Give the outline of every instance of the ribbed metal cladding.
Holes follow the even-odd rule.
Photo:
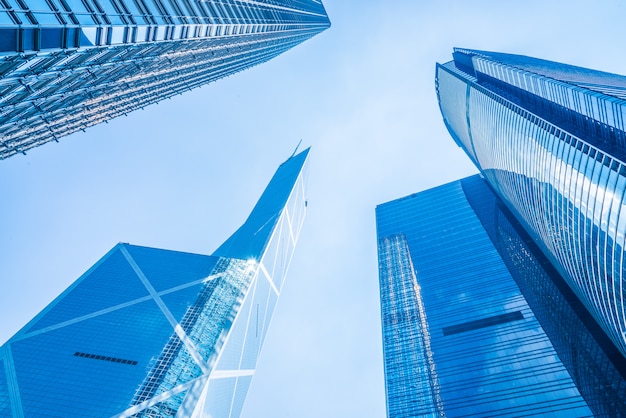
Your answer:
[[[597,138],[580,138],[553,122],[561,119],[547,110],[545,114],[531,113],[525,107],[537,106],[537,101],[524,107],[524,101],[510,96],[510,91],[497,90],[487,83],[480,85],[481,75],[476,78],[464,75],[451,63],[437,66],[438,95],[443,116],[448,128],[455,137],[462,135],[469,139],[459,143],[472,158],[485,177],[566,279],[571,287],[621,352],[626,357],[626,324],[624,278],[624,245],[626,226],[626,211],[624,207],[624,192],[626,188],[626,168],[625,163],[597,146]],[[567,98],[566,82],[547,93],[551,81],[540,75],[520,74],[520,70],[503,64],[487,65],[483,56],[474,60],[480,62],[480,69],[488,68],[501,80],[518,80],[518,85],[531,86],[530,80],[543,80],[533,85],[549,100],[555,95]],[[604,109],[621,109],[624,104],[620,99],[592,91],[583,95],[594,99],[586,101],[587,108],[603,113],[597,103],[607,103]],[[451,78],[465,81],[454,85],[467,90],[467,100],[462,108],[447,91],[453,85],[446,81]],[[605,113],[604,121],[584,119],[591,125],[599,126],[598,131],[602,134],[601,123],[612,122],[616,130],[618,118],[608,118]],[[464,132],[459,133],[460,118],[447,109],[466,113]],[[581,87],[570,86],[572,91],[570,98],[579,94]]]
[[[321,2],[312,0],[209,0],[203,1],[169,0],[1,0],[0,5],[0,160],[47,142],[184,92],[267,61],[321,32],[331,25]]]

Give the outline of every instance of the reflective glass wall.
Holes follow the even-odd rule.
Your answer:
[[[174,416],[235,418],[239,416],[276,303],[280,294],[306,212],[304,188],[307,150],[292,157],[280,166],[247,221],[213,256],[193,254],[122,244],[116,246],[4,345],[0,349],[0,416],[19,417],[29,416],[154,417]]]
[[[583,397],[575,379],[564,363],[548,331],[558,325],[540,315],[516,281],[513,266],[507,265],[500,253],[505,248],[524,265],[524,250],[514,246],[496,245],[481,221],[482,216],[490,220],[496,212],[496,197],[483,180],[475,176],[380,205],[376,208],[381,308],[388,417],[425,416],[559,416],[578,417],[591,416],[602,410],[586,400],[598,395]],[[621,377],[608,384],[620,383],[623,392],[624,385]]]
[[[330,22],[320,0],[260,0],[256,1],[224,0],[191,1],[185,0],[1,0],[0,5],[0,160],[33,147],[192,89],[266,61],[308,39],[329,27]]]
[[[457,142],[467,153],[558,271],[622,354],[626,356],[626,337],[624,244],[626,227],[626,213],[623,209],[626,175],[623,116],[626,103],[623,99],[625,77],[524,57],[456,49],[453,62],[437,66],[437,91],[444,122]]]
[[[377,221],[381,309],[388,417],[422,416],[526,416],[611,417],[620,416],[626,403],[626,363],[612,342],[603,334],[558,273],[482,177],[474,176],[381,205],[376,209]]]

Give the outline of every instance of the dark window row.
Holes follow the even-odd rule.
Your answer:
[[[525,319],[521,311],[513,312],[502,314],[467,322],[443,328],[443,334],[446,336],[460,333],[498,325],[518,320]]]
[[[137,361],[105,356],[95,354],[91,354],[80,352],[74,352],[74,356],[93,359],[97,360],[101,360],[118,363],[128,364],[133,365],[137,365],[138,363]]]

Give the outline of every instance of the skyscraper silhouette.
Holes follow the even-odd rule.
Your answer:
[[[436,88],[444,122],[453,138],[477,166],[481,174],[377,206],[377,221],[382,322],[388,416],[534,416],[551,413],[566,416],[622,416],[626,408],[626,340],[624,252],[626,213],[623,209],[626,183],[625,149],[626,77],[528,57],[456,48],[453,61],[437,65]]]
[[[256,1],[216,0],[7,0],[0,3],[0,160],[47,142],[184,92],[269,60],[329,27],[330,23],[321,1],[260,0]]]
[[[381,308],[387,403],[387,416],[393,417],[442,416],[539,416],[552,413],[570,417],[618,417],[626,405],[626,361],[569,289],[563,280],[485,181],[477,175],[379,205],[376,210],[378,241]]]
[[[257,359],[297,241],[306,210],[304,184],[307,150],[285,161],[278,169],[245,223],[210,256],[143,247],[121,243],[117,245],[5,344],[0,349],[0,416],[37,416],[144,417],[185,416],[238,417],[257,364]]]
[[[458,49],[454,53],[454,61],[437,66],[437,90],[444,121],[454,139],[466,152],[498,195],[508,206],[624,356],[626,356],[626,301],[624,251],[626,224],[626,211],[622,210],[626,188],[626,125],[626,77],[523,56]]]

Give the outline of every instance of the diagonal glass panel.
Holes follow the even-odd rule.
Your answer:
[[[239,417],[241,413],[247,392],[251,383],[252,376],[244,376],[238,378],[236,384],[235,393],[232,402],[231,412],[230,417]]]
[[[28,330],[30,332],[86,315],[143,297],[148,296],[148,292],[117,247],[115,247],[109,255],[84,275],[53,302],[48,310],[32,324]]]
[[[209,275],[217,262],[218,258],[204,255],[165,250],[131,245],[126,245],[127,250],[155,289],[155,290],[160,291],[178,286],[201,279]]]
[[[5,417],[12,416],[11,409],[10,401],[8,391],[8,387],[4,364],[3,358],[0,358],[0,416]]]
[[[192,286],[177,291],[161,295],[160,297],[174,317],[176,321],[180,323],[182,321],[190,306],[194,304],[198,297],[201,293],[205,286],[204,284],[200,284]]]
[[[165,400],[148,407],[137,413],[132,415],[134,417],[151,418],[170,417],[174,417],[183,401],[187,391],[185,390],[180,393],[172,395]]]
[[[142,382],[147,368],[159,354],[172,333],[171,326],[153,300],[147,301],[11,343],[16,373],[25,414],[29,416],[63,416],[63,411],[71,411],[76,416],[110,416],[128,407],[137,386]]]
[[[247,297],[231,329],[228,339],[223,348],[218,362],[215,367],[215,370],[236,370],[240,368],[240,362],[244,344],[247,339],[250,332],[251,321],[256,314],[253,310],[253,294],[258,286],[258,277],[254,283],[249,295]]]
[[[229,417],[237,379],[235,376],[231,378],[213,379],[209,380],[206,402],[205,415],[211,417]]]
[[[241,368],[246,370],[255,369],[259,353],[265,330],[271,316],[266,316],[268,298],[274,295],[274,300],[278,299],[266,279],[259,278],[254,296],[251,319],[244,346],[242,347]]]

